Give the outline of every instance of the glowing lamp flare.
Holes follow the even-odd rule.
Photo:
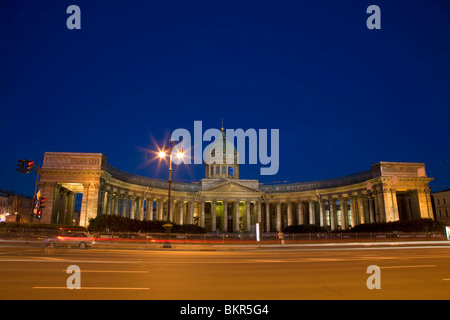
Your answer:
[[[167,154],[163,151],[160,151],[158,154],[158,155],[160,158],[164,158],[166,155]]]

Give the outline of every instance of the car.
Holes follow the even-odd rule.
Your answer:
[[[93,237],[89,234],[85,232],[71,232],[65,234],[50,238],[48,238],[43,241],[43,245],[47,247],[66,246],[76,246],[80,248],[86,248],[90,247],[95,243]]]

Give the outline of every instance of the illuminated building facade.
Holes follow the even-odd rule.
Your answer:
[[[265,185],[256,180],[239,178],[239,164],[235,162],[234,166],[211,164],[205,166],[205,178],[198,182],[187,183],[173,182],[171,197],[171,220],[178,224],[197,224],[213,232],[249,232],[259,223],[263,231],[279,231],[290,225],[315,224],[334,230],[347,229],[358,224],[374,222],[384,222],[422,218],[433,218],[429,184],[432,178],[427,177],[424,163],[390,162],[377,162],[366,171],[342,177],[316,181],[285,184]],[[140,220],[166,220],[168,193],[168,182],[124,172],[110,165],[105,155],[98,153],[69,153],[45,152],[39,185],[42,197],[48,198],[43,212],[41,223],[75,224],[87,227],[90,218],[94,218],[98,215],[119,215]],[[79,221],[74,219],[75,199],[77,194],[83,194]]]

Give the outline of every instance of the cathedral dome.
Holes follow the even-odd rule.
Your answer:
[[[238,178],[239,155],[233,143],[227,139],[224,129],[221,127],[221,136],[206,147],[204,154],[204,160],[206,167],[206,178]]]

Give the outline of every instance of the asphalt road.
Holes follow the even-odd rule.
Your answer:
[[[158,249],[143,250],[135,249],[84,249],[72,248],[56,249],[52,252],[45,252],[43,248],[32,246],[10,246],[0,246],[0,299],[82,299],[97,299],[216,300],[272,300],[337,299],[450,299],[450,248],[431,245],[412,246],[405,248],[397,245],[380,248],[371,246],[341,247],[336,246],[230,250],[226,249],[214,251]],[[372,274],[367,274],[367,269],[371,264],[379,267],[380,289],[368,289],[367,280]],[[66,272],[68,266],[79,266],[79,282],[81,289],[67,289],[67,279],[74,274]]]

